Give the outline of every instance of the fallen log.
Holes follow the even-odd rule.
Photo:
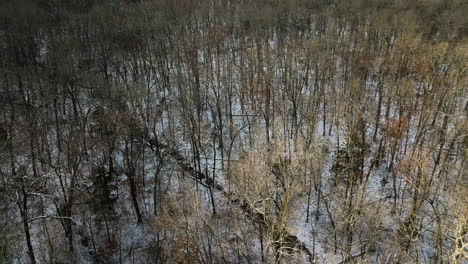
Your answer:
[[[168,145],[155,140],[148,141],[148,145],[153,151],[156,148],[164,151],[177,161],[178,166],[194,180],[206,188],[210,188],[219,192],[232,204],[237,206],[240,210],[254,222],[259,224],[265,230],[271,231],[272,224],[264,213],[254,210],[252,206],[245,200],[236,199],[233,194],[224,190],[223,186],[216,183],[204,173],[195,169],[185,157],[176,149]],[[313,258],[312,254],[305,244],[299,240],[297,236],[290,234],[287,230],[282,230],[282,233],[285,234],[281,242],[276,242],[275,247],[288,249],[289,253],[294,253],[294,251],[299,251],[305,253],[310,261],[312,264]]]

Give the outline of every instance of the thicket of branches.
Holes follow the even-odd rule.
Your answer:
[[[468,256],[467,146],[467,2],[460,0],[402,1],[386,0],[245,0],[241,1],[221,0],[4,0],[0,2],[0,263],[377,263],[462,263]]]

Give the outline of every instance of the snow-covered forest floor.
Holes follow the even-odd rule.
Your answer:
[[[463,263],[468,255],[467,146],[467,57],[466,18],[467,4],[457,0],[410,3],[391,1],[218,1],[71,1],[10,1],[0,4],[0,115],[0,263]]]

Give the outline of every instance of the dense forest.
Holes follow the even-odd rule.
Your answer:
[[[136,263],[337,263],[465,263],[468,259],[468,74],[468,1],[462,0],[32,0],[0,0],[0,263]]]

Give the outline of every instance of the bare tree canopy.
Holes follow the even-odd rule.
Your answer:
[[[467,94],[468,24],[468,1],[457,0],[396,1],[392,0],[33,0],[1,0],[0,5],[0,263],[187,263],[438,263],[464,263],[468,261],[468,98]]]

